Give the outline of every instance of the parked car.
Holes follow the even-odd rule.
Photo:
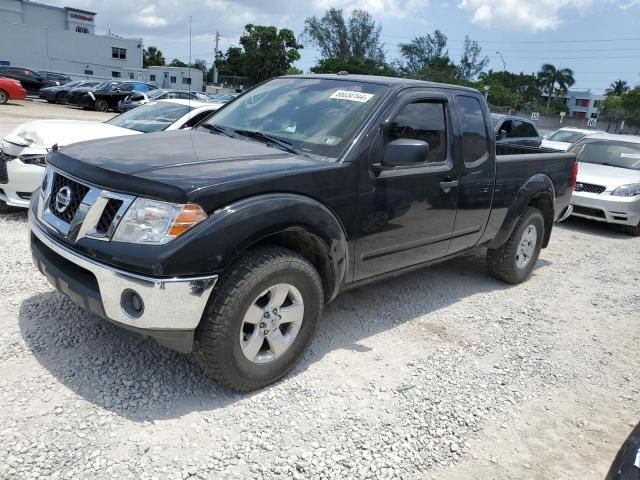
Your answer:
[[[621,447],[616,456],[605,479],[606,480],[638,480],[640,477],[640,422],[631,433]]]
[[[534,123],[527,119],[508,115],[496,114],[491,114],[491,116],[497,143],[505,143],[537,147],[541,145],[542,139]]]
[[[86,87],[90,88],[99,84],[101,82],[91,81],[74,81],[63,84],[65,85],[46,87],[39,90],[39,97],[46,100],[51,103],[66,104],[70,91],[75,88],[82,87]]]
[[[633,236],[640,236],[640,137],[602,133],[585,137],[569,149],[576,154],[579,162],[579,173],[575,191],[572,198],[573,215],[603,222],[622,225],[627,233]]]
[[[490,273],[508,283],[524,282],[532,272],[541,250],[549,243],[553,222],[566,214],[576,173],[574,153],[544,153],[514,145],[507,146],[508,160],[498,158],[486,100],[478,90],[403,79],[342,74],[280,77],[259,85],[190,130],[102,140],[68,146],[50,154],[42,189],[34,194],[29,213],[31,248],[37,267],[56,286],[84,308],[123,327],[148,335],[172,349],[194,353],[203,367],[222,384],[247,392],[278,380],[293,368],[313,339],[324,304],[348,288],[483,247],[487,248]],[[361,228],[362,217],[376,211],[395,216],[381,227]],[[402,192],[397,202],[389,196]]]
[[[98,111],[105,112],[112,110],[117,111],[119,102],[123,100],[134,91],[145,92],[157,89],[157,87],[153,85],[141,82],[133,81],[109,81],[99,85],[92,90],[87,92],[80,98],[79,105],[86,108],[94,109]]]
[[[0,209],[6,206],[27,208],[33,191],[39,187],[46,163],[45,158],[55,145],[59,147],[88,140],[192,127],[220,107],[216,104],[178,100],[163,100],[145,105],[141,108],[115,117],[103,123],[99,122],[62,120],[45,120],[29,122],[21,125],[4,138],[0,146],[0,200],[5,205],[0,205]]]
[[[543,138],[541,145],[541,147],[562,151],[567,151],[571,146],[573,144],[582,138],[586,136],[604,132],[596,130],[592,130],[569,127],[563,127]]]
[[[0,77],[0,105],[5,104],[10,100],[25,100],[26,96],[26,91],[18,80],[8,78]]]
[[[224,93],[222,94],[207,94],[211,101],[222,103],[227,103],[240,95],[240,93]]]
[[[37,71],[37,72],[45,82],[49,86],[58,86],[63,85],[72,81],[72,80],[68,75],[54,72],[46,71]]]
[[[93,85],[94,82],[88,82],[87,84],[74,87],[68,92],[67,101],[67,105],[78,106],[82,106],[81,102],[85,95],[86,94],[98,88],[103,88],[108,84],[113,82],[110,81],[108,82],[100,82],[96,85]]]
[[[118,104],[118,110],[122,112],[130,110],[144,104],[154,101],[166,99],[180,99],[200,101],[210,101],[209,97],[205,94],[186,90],[162,89],[158,89],[147,92],[134,91]]]
[[[10,78],[19,81],[28,94],[37,94],[42,87],[49,86],[48,82],[36,72],[32,70],[18,67],[0,66],[0,77]]]

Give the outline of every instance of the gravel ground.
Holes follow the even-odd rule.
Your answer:
[[[638,419],[640,385],[638,264],[640,241],[607,226],[574,219],[557,227],[529,282],[509,287],[487,276],[483,252],[340,295],[326,310],[320,332],[301,364],[282,382],[254,394],[234,394],[209,382],[189,355],[175,353],[90,316],[54,290],[30,263],[25,213],[0,215],[0,293],[3,303],[0,316],[0,479],[61,478],[84,479],[249,479],[362,479],[602,479],[618,447]]]

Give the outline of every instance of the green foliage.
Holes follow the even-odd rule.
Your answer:
[[[149,46],[149,47],[143,50],[143,67],[146,68],[150,66],[165,66],[165,60],[162,52],[153,46]]]
[[[355,9],[351,12],[351,16],[346,21],[341,9],[332,8],[327,10],[322,18],[310,17],[305,20],[305,28],[301,38],[319,48],[322,59],[341,58],[369,58],[384,62],[383,44],[380,43],[380,37],[381,27],[377,25],[369,13],[364,10]]]
[[[286,75],[299,75],[304,73],[302,70],[295,67],[291,67],[287,70]]]
[[[180,60],[176,58],[174,58],[169,64],[168,66],[175,67],[188,67],[188,65]]]
[[[311,68],[312,73],[337,73],[341,71],[346,71],[352,74],[374,75],[383,76],[396,76],[396,72],[391,67],[385,63],[374,59],[368,58],[346,57],[348,58],[328,58],[320,60],[319,64]]]
[[[630,88],[626,80],[619,79],[611,83],[609,88],[605,91],[605,95],[610,96],[619,96],[630,90]]]
[[[488,100],[491,105],[500,107],[519,108],[526,105],[530,105],[538,99],[541,94],[536,76],[522,73],[516,74],[505,71],[490,71],[480,73],[477,86],[481,91],[486,85],[490,88],[488,94]]]
[[[620,95],[611,95],[607,97],[601,105],[599,111],[600,118],[612,121],[618,121],[623,120],[628,124],[640,126],[640,86],[639,86],[624,92]]]
[[[295,61],[300,59],[299,51],[304,47],[297,42],[293,32],[287,28],[279,30],[272,26],[261,26],[249,24],[245,26],[245,32],[240,38],[240,43],[244,50],[242,57],[245,73],[251,83],[257,83],[276,76],[284,75]]]
[[[414,38],[411,42],[399,44],[401,54],[406,63],[403,69],[405,74],[409,75],[414,72],[417,72],[426,68],[428,63],[435,58],[448,57],[447,42],[447,37],[439,30],[435,30],[433,34],[429,34]]]
[[[574,71],[568,68],[560,69],[551,64],[543,64],[538,74],[538,80],[542,89],[547,95],[547,108],[549,110],[553,96],[557,94],[564,94],[567,92],[568,88],[575,84]]]
[[[453,64],[448,56],[443,57],[434,57],[425,64],[423,68],[410,74],[411,78],[435,82],[454,84],[458,83],[459,79],[458,75],[459,71],[457,66]]]
[[[232,46],[228,48],[226,54],[220,51],[218,52],[215,60],[215,64],[218,70],[219,75],[228,76],[245,76],[245,69],[242,48]]]
[[[482,50],[477,41],[471,40],[468,35],[465,36],[463,53],[458,66],[458,78],[470,81],[474,80],[484,69],[489,62],[489,58],[487,56],[481,57]]]

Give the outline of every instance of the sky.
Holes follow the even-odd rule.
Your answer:
[[[459,60],[465,35],[479,42],[490,61],[488,68],[501,71],[504,67],[500,54],[508,71],[533,73],[546,62],[575,70],[576,88],[602,93],[612,81],[622,78],[632,85],[640,84],[640,0],[315,0],[137,0],[41,0],[42,3],[79,8],[96,12],[97,33],[111,32],[122,36],[143,38],[145,46],[156,46],[162,51],[168,63],[173,58],[189,61],[189,17],[192,31],[191,59],[201,58],[210,63],[214,57],[215,31],[221,32],[220,47],[224,51],[231,45],[237,45],[245,24],[272,25],[293,30],[297,37],[303,32],[305,17],[320,16],[330,7],[342,8],[346,14],[356,7],[367,10],[381,27],[387,62],[400,57],[398,44],[440,29],[449,39],[449,55],[455,61]],[[296,66],[306,71],[318,61],[319,53],[310,45],[306,45]]]

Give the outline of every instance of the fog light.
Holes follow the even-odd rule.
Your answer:
[[[139,318],[143,314],[144,310],[144,303],[142,299],[138,293],[132,290],[128,289],[123,291],[121,298],[121,306],[124,312],[129,316],[133,318]]]

